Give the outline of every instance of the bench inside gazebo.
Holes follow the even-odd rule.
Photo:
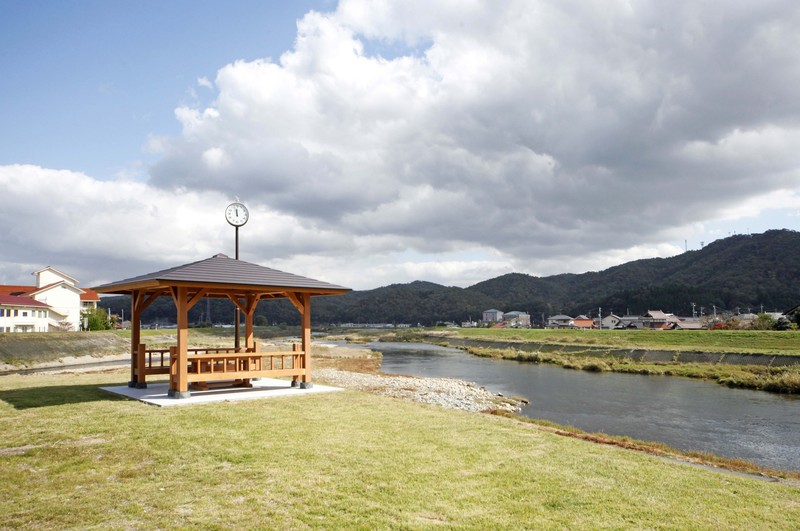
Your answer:
[[[280,271],[218,254],[208,259],[96,287],[95,292],[107,294],[126,294],[131,296],[131,377],[128,386],[143,388],[147,386],[147,375],[169,374],[169,397],[186,398],[191,397],[190,388],[206,389],[210,386],[224,385],[249,386],[252,378],[292,376],[291,386],[311,387],[311,296],[346,294],[350,289],[344,287]],[[230,299],[245,316],[243,346],[226,348],[193,348],[188,343],[188,311],[205,297]],[[254,338],[254,314],[259,300],[287,298],[301,314],[301,343],[294,345],[294,351],[264,352]],[[153,301],[162,296],[171,296],[177,309],[177,342],[168,349],[150,349],[141,342],[141,314]]]

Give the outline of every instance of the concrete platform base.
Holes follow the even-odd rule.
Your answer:
[[[173,398],[168,395],[170,385],[166,382],[149,383],[147,388],[142,389],[134,388],[125,385],[100,388],[106,391],[157,406],[174,406],[229,401],[261,399],[285,396],[296,396],[329,392],[342,391],[343,389],[335,387],[316,385],[304,388],[292,387],[290,381],[267,378],[263,378],[252,382],[252,387],[248,388],[234,387],[210,389],[206,391],[192,390],[186,398]]]

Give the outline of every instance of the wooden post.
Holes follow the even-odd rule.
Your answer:
[[[254,348],[254,315],[252,311],[248,311],[245,315],[245,351],[249,351],[250,349]],[[248,306],[254,306],[252,305],[248,304]],[[254,311],[254,307],[252,308]]]
[[[311,381],[311,297],[309,293],[304,293],[300,296],[303,308],[302,315],[302,346],[305,372],[302,376],[301,388],[309,388],[312,386]]]
[[[252,296],[248,294],[247,301],[247,310],[245,313],[245,347],[244,352],[250,352],[254,347],[253,317],[254,304],[252,301]],[[246,378],[242,380],[241,387],[252,387],[251,378]],[[248,370],[250,370],[248,361]]]
[[[175,393],[177,389],[177,381],[178,377],[177,370],[178,372],[177,365],[178,359],[177,352],[177,345],[173,345],[169,347],[169,370],[170,368],[169,377],[169,390],[168,395],[172,397]]]
[[[129,387],[133,387],[146,386],[144,375],[140,374],[137,378],[136,369],[140,339],[141,315],[141,304],[137,304],[137,300],[140,296],[141,292],[135,289],[131,294],[131,378],[129,382]]]
[[[188,312],[187,287],[178,287],[176,296],[177,318],[177,357],[176,386],[174,394],[174,398],[188,398],[190,395],[188,388]]]
[[[292,353],[291,357],[292,363],[292,369],[296,370],[302,367],[302,362],[300,353],[300,345],[296,343],[292,343]],[[299,375],[295,374],[292,377],[291,387],[295,387],[299,386]],[[285,358],[282,358],[282,369],[286,369],[285,362]],[[272,358],[271,361],[272,364]]]
[[[136,388],[146,388],[146,375],[145,368],[146,364],[145,362],[146,348],[146,344],[139,344],[137,351],[136,369],[137,373],[136,380]]]

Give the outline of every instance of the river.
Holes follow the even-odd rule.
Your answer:
[[[800,470],[800,397],[724,387],[716,383],[677,377],[585,372],[541,364],[480,358],[457,349],[419,343],[371,343],[369,347],[383,353],[382,370],[387,373],[432,377],[447,377],[472,381],[496,393],[527,398],[531,402],[520,411],[525,416],[577,427],[583,430],[661,442],[683,451],[696,450],[732,458],[740,458],[763,466],[790,471]]]

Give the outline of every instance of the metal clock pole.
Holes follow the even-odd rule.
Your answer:
[[[249,211],[237,198],[235,202],[227,206],[225,213],[226,219],[230,225],[235,226],[235,259],[239,261],[239,227],[245,224],[249,218]],[[240,315],[240,311],[237,304],[235,311],[235,321],[234,325],[235,331],[235,349],[238,351],[240,343],[240,332],[239,327]]]
[[[240,344],[240,310],[237,304],[235,311],[235,332],[234,343],[235,351],[238,352]],[[235,227],[235,259],[239,261],[239,227],[237,224]]]

